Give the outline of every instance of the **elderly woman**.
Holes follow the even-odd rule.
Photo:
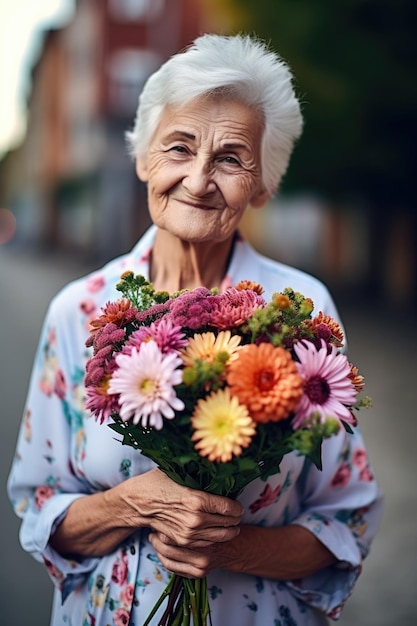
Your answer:
[[[115,286],[124,270],[129,269],[152,280],[157,289],[171,291],[203,285],[223,289],[245,278],[263,284],[267,297],[289,285],[313,299],[317,310],[337,318],[337,312],[327,289],[316,278],[258,255],[238,234],[238,225],[248,206],[261,208],[276,191],[302,127],[300,109],[292,87],[292,76],[286,64],[262,43],[248,37],[207,35],[198,38],[190,48],[168,60],[147,82],[140,97],[135,127],[128,137],[139,178],[147,184],[149,209],[153,225],[131,252],[61,290],[50,305],[40,340],[15,459],[8,482],[9,495],[17,514],[22,518],[21,537],[22,547],[44,563],[56,586],[51,625],[142,625],[172,572],[188,577],[208,577],[213,626],[319,625],[327,623],[326,615],[337,618],[356,581],[379,521],[381,497],[370,468],[360,432],[348,436],[344,430],[323,444],[323,472],[295,454],[285,455],[278,474],[264,483],[256,479],[237,501],[177,485],[140,453],[117,442],[85,409],[83,373],[88,354],[85,347],[89,320],[109,300],[115,299]]]

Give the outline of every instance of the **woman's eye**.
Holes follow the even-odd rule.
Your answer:
[[[240,162],[235,157],[229,156],[223,156],[225,157],[221,157],[220,160],[225,163],[235,165],[240,165]]]
[[[169,148],[169,151],[181,153],[185,153],[186,152],[186,148],[184,146],[178,145],[176,145]]]

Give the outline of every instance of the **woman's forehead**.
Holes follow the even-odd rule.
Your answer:
[[[191,141],[199,140],[208,133],[224,139],[232,144],[241,143],[240,135],[251,141],[262,134],[263,129],[262,116],[252,107],[235,99],[225,98],[199,98],[185,104],[177,105],[167,105],[162,113],[156,134],[159,137],[163,136],[165,140],[180,139]]]

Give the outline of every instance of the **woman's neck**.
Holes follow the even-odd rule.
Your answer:
[[[171,293],[181,289],[191,289],[201,286],[209,288],[220,287],[226,272],[234,240],[234,235],[222,242],[207,242],[194,244],[177,238],[166,231],[158,229],[151,256],[150,265],[150,279],[157,290],[165,290]]]

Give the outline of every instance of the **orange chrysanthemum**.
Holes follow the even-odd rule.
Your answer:
[[[358,373],[358,368],[350,364],[351,366],[351,371],[349,377],[355,389],[358,393],[362,391],[364,387],[364,377]]]
[[[242,290],[250,290],[254,291],[259,295],[263,295],[264,291],[263,287],[258,283],[248,280],[242,280],[237,284],[235,288],[239,291]]]
[[[258,423],[274,422],[286,419],[297,406],[302,396],[303,390],[303,381],[289,352],[281,347],[275,347],[271,344],[263,343],[259,345],[252,344],[242,347],[237,356],[236,360],[231,363],[227,376],[227,381],[232,395],[237,397],[240,404],[245,404],[251,416]]]
[[[131,321],[134,317],[134,311],[132,307],[132,304],[128,298],[122,298],[114,302],[108,302],[102,310],[103,312],[100,316],[90,322],[90,332],[95,333],[109,323],[113,323],[118,327],[123,327],[126,323]]]
[[[288,296],[284,294],[274,294],[273,299],[273,301],[276,307],[280,310],[284,310],[288,309],[291,305],[291,302]]]
[[[312,319],[307,321],[307,325],[311,327],[313,331],[318,327],[322,325],[327,326],[331,333],[332,337],[331,343],[339,348],[343,346],[344,334],[338,322],[328,315],[326,315],[322,312],[319,312],[317,316]]]

